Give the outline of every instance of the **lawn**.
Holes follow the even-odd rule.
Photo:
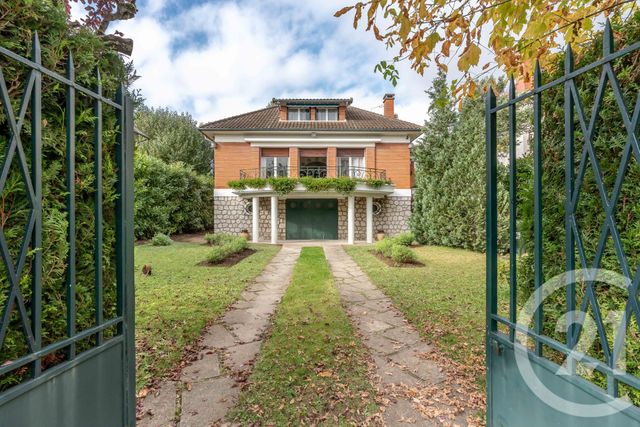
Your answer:
[[[377,259],[370,251],[371,246],[346,246],[345,249],[381,290],[390,297],[396,306],[427,340],[435,343],[444,354],[468,367],[473,373],[480,385],[484,383],[485,283],[485,258],[483,254],[458,249],[425,246],[413,248],[419,259],[426,266],[418,268],[391,267]]]
[[[266,265],[278,251],[279,247],[263,245],[251,245],[257,252],[232,267],[212,267],[196,265],[204,259],[211,248],[201,244],[175,242],[170,246],[141,245],[135,248],[136,289],[136,328],[137,390],[166,375],[177,366],[185,351],[195,344],[207,324],[222,314],[228,305],[235,301],[248,283],[263,270]],[[152,273],[149,277],[142,274],[142,267],[146,264],[152,265]]]
[[[344,311],[322,249],[315,247],[303,248],[289,287],[275,315],[273,327],[269,337],[263,346],[247,388],[241,395],[237,406],[231,416],[233,421],[246,425],[254,423],[261,425],[328,425],[363,424],[366,418],[377,411],[374,390],[369,380],[366,352],[356,336],[347,316]]]

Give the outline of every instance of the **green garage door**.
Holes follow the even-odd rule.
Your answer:
[[[335,240],[338,236],[338,204],[336,199],[289,199],[286,203],[286,236],[287,240]]]

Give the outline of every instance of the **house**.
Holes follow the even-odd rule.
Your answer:
[[[383,115],[352,106],[352,99],[274,99],[266,108],[204,124],[200,129],[214,144],[215,171],[214,220],[216,232],[237,233],[247,229],[253,241],[309,240],[347,240],[350,244],[358,240],[372,242],[374,234],[378,230],[394,235],[408,230],[411,207],[412,169],[409,144],[421,133],[421,126],[398,119],[394,111],[394,94],[385,94]],[[356,185],[348,193],[335,188],[308,188],[302,182],[328,183],[332,180],[314,181],[320,178],[350,178]],[[295,186],[285,193],[267,184],[269,178],[297,178]]]

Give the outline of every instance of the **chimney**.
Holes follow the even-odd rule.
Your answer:
[[[390,118],[395,118],[394,106],[394,102],[395,96],[393,93],[388,93],[383,96],[384,111],[384,116]]]

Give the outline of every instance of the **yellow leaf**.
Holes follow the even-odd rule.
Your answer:
[[[399,31],[399,35],[402,40],[406,40],[411,28],[411,23],[409,19],[405,16],[403,16],[405,15],[401,16],[401,23]]]
[[[465,50],[458,60],[458,68],[462,71],[468,71],[471,66],[477,65],[480,57],[481,50],[478,46],[474,44],[470,44]]]
[[[436,45],[441,39],[440,35],[436,32],[435,32],[431,34],[425,39],[425,45],[427,53],[428,53],[432,52]]]
[[[331,371],[322,371],[318,373],[319,378],[320,377],[332,377],[332,375],[333,375]]]

